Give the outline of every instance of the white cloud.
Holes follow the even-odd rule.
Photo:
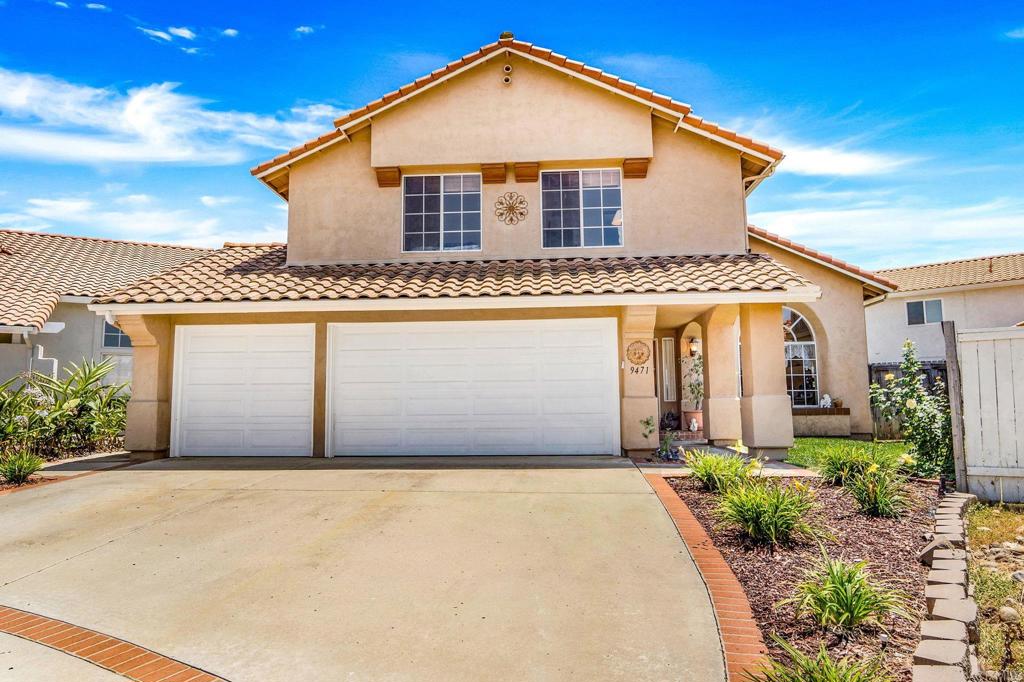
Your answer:
[[[860,203],[756,212],[750,215],[750,222],[763,228],[841,257],[862,266],[878,268],[1005,252],[1024,243],[1024,200],[1003,198],[969,205],[943,205],[934,201],[904,198],[865,206]]]
[[[55,6],[66,9],[70,7],[70,5],[66,2],[61,1],[63,0],[57,0],[52,3]]]
[[[186,27],[169,27],[167,30],[169,34],[188,40],[193,40],[197,37],[193,31]]]
[[[237,37],[239,34],[239,30],[232,28],[228,28],[221,31],[221,35],[228,37]]]
[[[1011,30],[1005,33],[1006,37],[1013,39],[1024,39],[1024,27]]]
[[[152,203],[154,199],[152,196],[145,194],[131,194],[116,198],[114,202],[120,205],[128,205],[137,206],[148,205]]]
[[[779,171],[802,175],[825,176],[871,176],[892,173],[915,161],[913,158],[878,152],[858,150],[845,148],[841,145],[818,145],[789,142],[776,139],[773,144],[782,148],[787,155],[779,167]]]
[[[316,29],[314,27],[306,25],[302,25],[295,28],[294,31],[297,34],[310,34],[314,33]]]
[[[211,207],[215,207],[235,203],[239,201],[239,197],[231,196],[215,196],[205,195],[200,197],[200,201],[204,206]]]
[[[197,47],[182,47],[181,50],[185,53],[191,55],[201,54],[201,49]]]
[[[166,32],[158,30],[146,28],[139,26],[135,27],[148,36],[155,40],[168,42],[172,40],[172,37]]]
[[[87,3],[85,6],[87,9],[99,11],[109,11],[109,7],[106,5],[98,3]]]
[[[0,156],[101,165],[105,163],[138,162],[219,165],[236,163],[252,156],[252,149],[286,149],[330,129],[332,120],[343,112],[324,104],[298,106],[275,115],[212,109],[208,101],[177,92],[176,83],[159,83],[121,91],[111,88],[97,88],[75,84],[49,76],[0,69]]]

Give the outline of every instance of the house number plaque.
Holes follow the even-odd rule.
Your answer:
[[[649,345],[643,341],[638,340],[631,343],[627,346],[626,353],[626,358],[631,364],[630,373],[636,374],[649,373],[649,367],[647,365],[651,355],[651,350]]]

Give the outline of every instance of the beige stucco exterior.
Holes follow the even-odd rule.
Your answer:
[[[755,292],[701,293],[685,304],[667,305],[653,299],[633,305],[502,307],[501,296],[478,308],[410,309],[300,312],[288,306],[302,301],[279,301],[275,312],[242,312],[246,302],[222,303],[233,311],[176,313],[174,304],[155,304],[151,311],[119,313],[116,305],[100,307],[115,313],[135,345],[135,387],[130,408],[127,447],[146,456],[166,455],[170,441],[175,327],[182,325],[313,323],[315,327],[313,454],[322,457],[329,449],[326,439],[328,380],[327,325],[333,322],[398,322],[603,317],[617,320],[621,443],[624,452],[648,452],[659,444],[657,430],[647,435],[642,424],[671,408],[692,409],[683,383],[689,363],[687,338],[699,339],[704,361],[704,434],[712,443],[729,445],[741,439],[754,453],[779,457],[793,443],[794,423],[785,382],[781,306],[790,305],[810,319],[818,339],[821,390],[845,399],[854,433],[870,433],[862,281],[747,235],[742,153],[735,147],[701,136],[652,112],[651,107],[586,83],[568,74],[513,55],[485,63],[375,116],[369,124],[289,165],[288,265],[353,262],[527,259],[743,253],[749,248],[770,255],[821,288],[821,300],[799,303],[774,298],[768,304]],[[651,158],[646,177],[622,178],[623,246],[608,248],[542,249],[540,181],[517,182],[512,167],[517,162],[539,163],[542,169],[622,168],[625,159]],[[399,166],[404,174],[481,171],[481,164],[506,164],[506,182],[482,185],[482,248],[476,252],[402,253],[402,188],[379,186],[375,168]],[[666,400],[657,380],[658,339],[671,337],[676,345],[675,401]],[[494,216],[494,201],[507,191],[521,194],[528,203],[528,216],[516,225],[507,225]],[[633,343],[646,344],[652,353],[641,366],[628,361],[626,350]],[[505,64],[512,64],[512,85],[503,84]],[[743,388],[738,384],[742,340]]]
[[[1024,321],[1024,283],[1014,282],[1003,285],[981,285],[926,291],[915,291],[890,294],[883,300],[870,303],[866,308],[868,357],[871,363],[896,363],[900,360],[903,343],[908,339],[916,344],[919,359],[926,361],[944,361],[946,352],[940,324],[909,325],[907,321],[906,303],[910,301],[942,300],[943,319],[954,321],[958,330],[1009,327]]]

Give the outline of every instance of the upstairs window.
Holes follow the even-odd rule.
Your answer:
[[[621,175],[619,169],[600,170],[549,171],[541,173],[542,193],[542,231],[544,248],[587,247],[613,247],[622,245],[622,214]]]
[[[131,348],[131,341],[130,337],[117,327],[105,321],[103,323],[103,340],[102,345],[103,349],[120,349]]]
[[[481,178],[479,174],[453,174],[441,175],[405,176],[403,180],[403,252],[454,251],[476,251],[481,249]]]
[[[916,301],[907,302],[906,306],[907,314],[907,320],[908,326],[939,323],[943,320],[942,313],[942,303],[941,299],[930,299],[932,300]]]

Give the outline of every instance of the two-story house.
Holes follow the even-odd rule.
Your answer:
[[[288,244],[236,244],[100,299],[92,308],[129,334],[136,353],[126,445],[139,456],[232,455],[619,454],[655,446],[651,428],[665,411],[689,409],[681,371],[693,352],[703,353],[703,435],[712,443],[744,442],[754,453],[781,456],[801,430],[870,434],[863,299],[892,290],[886,279],[747,225],[745,196],[774,171],[783,152],[699,118],[685,104],[503,33],[500,39],[338,119],[334,130],[253,169],[253,175],[288,203]],[[845,402],[839,410],[817,409],[825,392]]]
[[[919,358],[931,378],[945,377],[945,344],[941,328],[943,319],[955,322],[959,330],[1008,327],[1024,323],[1024,252],[982,257],[888,269],[878,273],[898,285],[896,291],[868,300],[865,308],[872,379],[879,381],[899,365],[904,341],[909,340],[915,344]]]

